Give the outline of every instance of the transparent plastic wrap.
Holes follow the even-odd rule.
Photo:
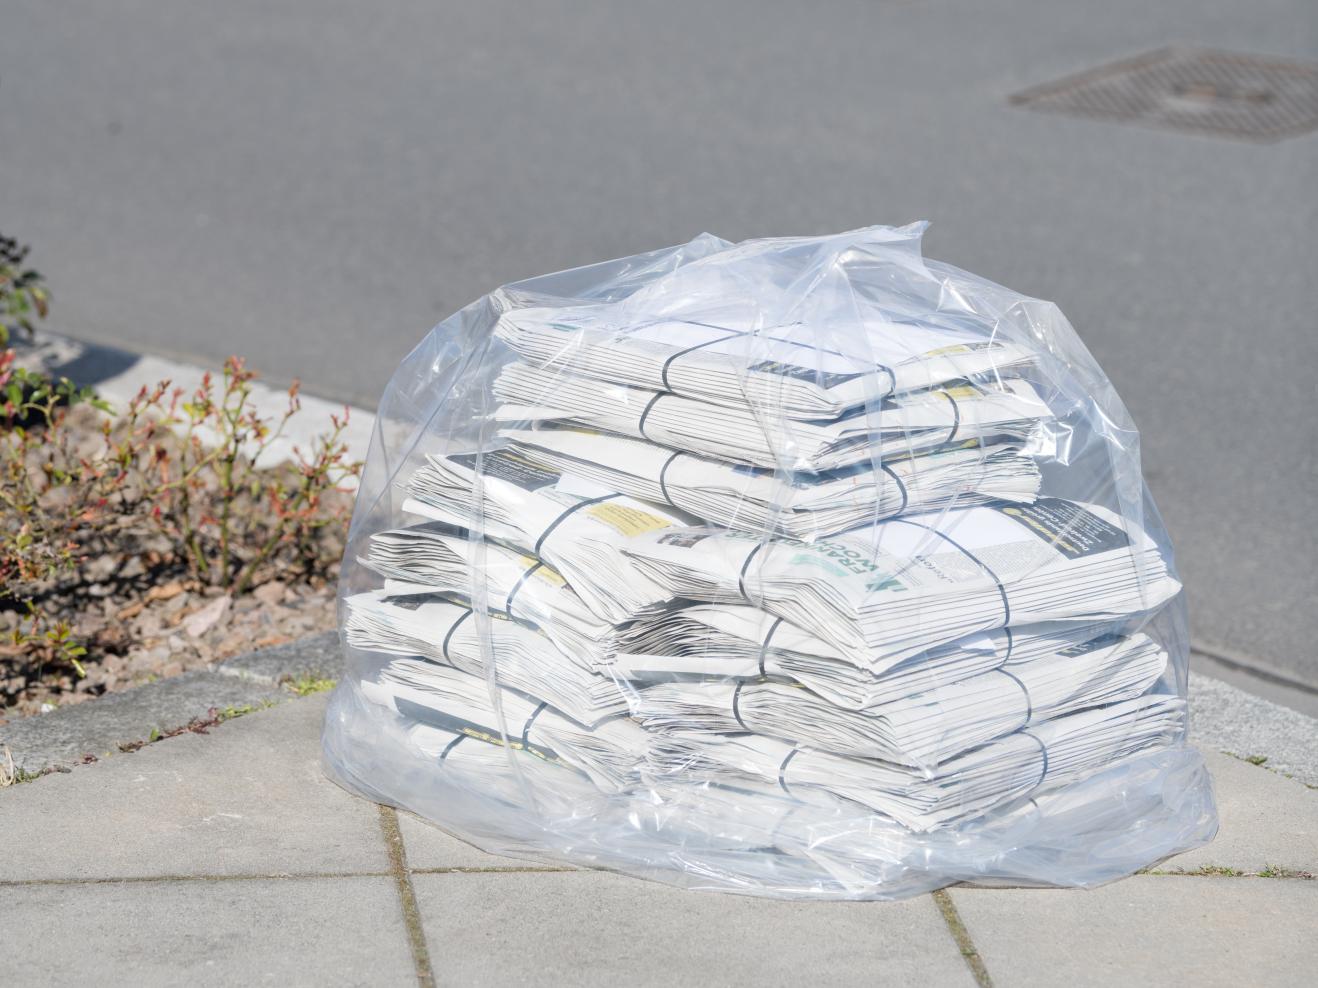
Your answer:
[[[1056,308],[921,256],[919,224],[818,237],[726,242],[707,234],[679,247],[510,284],[446,319],[403,361],[383,396],[353,519],[338,608],[348,672],[331,700],[323,740],[328,772],[350,790],[415,812],[490,852],[609,869],[693,888],[790,898],[898,898],[953,883],[1095,886],[1212,839],[1218,823],[1204,761],[1186,742],[1188,629],[1169,541],[1141,476],[1138,435],[1112,386]]]

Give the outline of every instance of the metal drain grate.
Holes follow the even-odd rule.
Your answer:
[[[1167,48],[1026,90],[1011,97],[1011,102],[1031,109],[1107,119],[1257,141],[1272,141],[1318,128],[1318,68],[1316,64],[1208,50]]]

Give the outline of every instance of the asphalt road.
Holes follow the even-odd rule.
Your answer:
[[[502,282],[685,240],[705,229],[727,238],[827,232],[878,222],[933,221],[926,252],[1062,306],[1119,389],[1142,429],[1146,473],[1174,537],[1190,596],[1195,641],[1204,647],[1318,686],[1318,431],[1312,406],[1318,361],[1318,134],[1256,145],[1029,112],[1007,104],[1019,89],[1175,42],[1310,58],[1318,54],[1318,11],[1305,0],[1072,3],[879,2],[451,3],[205,2],[8,2],[0,14],[0,227],[32,242],[57,294],[54,324],[71,335],[210,362],[239,351],[275,380],[300,376],[312,392],[372,404],[396,362],[438,319]]]

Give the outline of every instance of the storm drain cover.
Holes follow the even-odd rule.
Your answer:
[[[1318,64],[1210,50],[1167,48],[1026,90],[1011,97],[1013,103],[1037,110],[1121,121],[1250,140],[1272,141],[1318,128]]]

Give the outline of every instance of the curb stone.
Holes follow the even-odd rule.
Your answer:
[[[17,770],[34,774],[49,770],[63,770],[84,762],[89,754],[96,759],[119,753],[121,746],[150,740],[154,731],[162,733],[182,727],[216,709],[269,706],[292,697],[282,684],[299,679],[337,679],[343,670],[337,632],[323,632],[289,643],[241,655],[208,669],[196,670],[69,707],[0,725],[0,752],[6,745]]]
[[[193,363],[125,350],[77,339],[43,330],[36,341],[15,340],[19,364],[59,377],[67,377],[76,384],[94,387],[97,395],[122,411],[142,387],[151,388],[164,379],[188,393],[200,385],[208,369]],[[364,460],[375,425],[375,415],[371,410],[299,391],[301,412],[284,425],[282,432],[262,455],[262,464],[269,465],[294,459],[295,448],[310,449],[332,415],[341,414],[346,406],[351,414],[341,437],[350,458]],[[287,390],[257,378],[251,385],[250,407],[267,419],[278,421],[288,404]],[[221,375],[218,364],[208,370],[215,379]]]
[[[283,683],[302,679],[339,680],[344,668],[337,632],[326,631],[285,644],[242,654],[206,670],[198,670],[70,707],[0,725],[0,752],[7,744],[17,769],[30,773],[67,769],[92,755],[98,758],[118,752],[120,745],[149,740],[153,730],[163,733],[205,717],[212,708],[266,706],[291,698]],[[1252,695],[1210,677],[1195,674],[1190,681],[1191,742],[1248,760],[1263,758],[1262,766],[1318,789],[1318,720]]]

